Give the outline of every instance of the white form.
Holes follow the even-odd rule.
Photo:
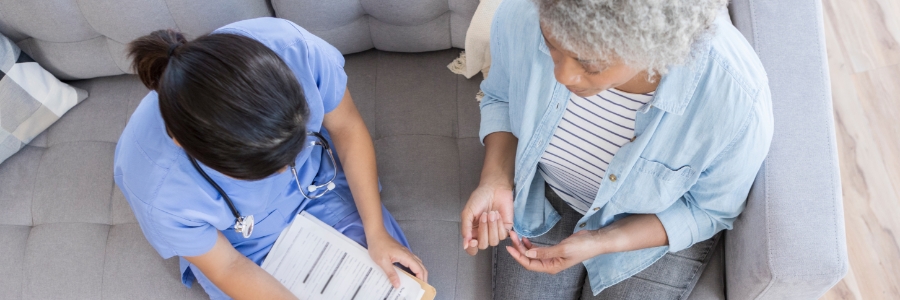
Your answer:
[[[395,268],[401,280],[401,287],[397,289],[393,288],[384,272],[370,257],[366,249],[351,239],[304,211],[294,218],[293,222],[281,233],[261,267],[271,274],[300,299],[308,300],[327,299],[356,300],[374,299],[383,300],[420,300],[425,292],[419,283],[407,276],[405,272]]]

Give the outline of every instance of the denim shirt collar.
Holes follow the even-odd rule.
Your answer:
[[[641,108],[641,112],[646,112],[652,106],[672,114],[678,115],[682,115],[688,106],[703,75],[703,67],[707,62],[709,52],[711,45],[707,42],[701,42],[701,44],[695,46],[689,59],[682,65],[669,66],[667,74],[662,77],[653,99]]]
[[[549,56],[550,56],[549,49],[545,40],[543,34],[541,30],[537,31],[540,33],[538,49],[545,54]]]
[[[682,115],[689,104],[702,76],[702,65],[706,64],[710,46],[709,42],[704,42],[695,46],[689,59],[682,65],[669,66],[667,75],[662,77],[653,99],[638,110],[644,114],[652,107],[656,107],[661,110],[677,115]],[[544,38],[543,34],[540,34],[538,48],[543,53],[550,56],[549,49]]]

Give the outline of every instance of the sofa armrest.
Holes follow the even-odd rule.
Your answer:
[[[825,46],[821,3],[817,1],[732,0],[730,14],[735,25],[745,36],[757,52],[767,72],[773,99],[775,130],[770,152],[759,173],[749,196],[746,208],[726,237],[726,274],[728,299],[811,299],[820,297],[846,274],[849,268],[846,243],[839,169],[830,85]]]

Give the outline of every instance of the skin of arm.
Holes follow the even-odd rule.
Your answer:
[[[511,132],[494,132],[485,137],[484,142],[486,150],[484,162],[479,185],[473,192],[461,213],[461,230],[463,237],[463,248],[471,255],[475,255],[479,249],[483,250],[490,246],[495,246],[502,240],[506,238],[509,231],[513,226],[513,194],[515,159],[518,140]]]
[[[427,271],[419,258],[411,253],[408,249],[400,244],[389,234],[384,226],[381,201],[378,186],[377,168],[373,142],[365,124],[354,103],[349,91],[346,91],[338,107],[324,116],[323,126],[328,130],[338,155],[343,161],[342,165],[353,197],[363,223],[364,229],[369,246],[369,252],[375,262],[379,264],[388,276],[394,286],[399,288],[399,276],[392,265],[396,262],[402,264],[414,272],[418,278],[427,281]]]
[[[518,140],[511,132],[496,132],[486,136],[484,141],[486,150],[484,164],[480,178],[479,185],[499,185],[510,188],[513,188],[513,182],[516,151]]]
[[[272,276],[235,249],[222,233],[218,231],[218,237],[212,249],[206,253],[198,256],[185,257],[190,263],[198,267],[208,279],[226,294],[235,299],[297,299],[293,294]]]
[[[628,251],[668,245],[668,238],[664,227],[656,215],[648,214],[637,214],[628,216],[598,230],[586,230],[580,231],[565,239],[555,246],[547,247],[534,247],[527,238],[523,238],[520,242],[516,234],[512,233],[513,246],[506,249],[513,257],[528,270],[554,274],[590,258],[607,253]]]

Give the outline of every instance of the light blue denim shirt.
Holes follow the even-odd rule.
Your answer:
[[[714,35],[696,45],[692,59],[684,65],[672,66],[661,80],[653,100],[639,110],[636,119],[634,141],[623,146],[613,158],[592,205],[574,230],[596,230],[630,214],[656,214],[665,228],[669,242],[668,246],[599,255],[584,262],[594,294],[639,272],[654,263],[667,252],[675,252],[710,238],[719,231],[732,228],[733,222],[743,209],[749,190],[768,151],[773,133],[773,118],[767,76],[756,54],[746,40],[727,19],[719,17]],[[552,60],[540,30],[536,8],[530,0],[506,0],[498,7],[491,29],[491,73],[481,86],[485,95],[481,103],[481,139],[494,132],[512,132],[518,139],[515,167],[514,229],[522,236],[533,237],[545,234],[561,218],[544,196],[545,181],[537,172],[537,166],[565,110],[571,92],[555,80]]]

